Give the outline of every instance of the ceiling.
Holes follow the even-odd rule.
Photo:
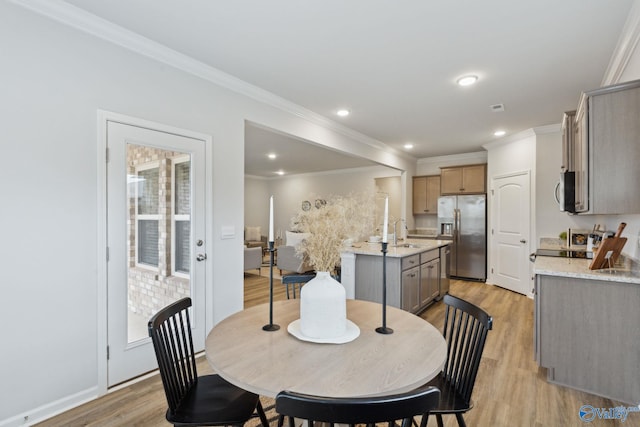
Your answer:
[[[245,174],[260,177],[275,177],[280,170],[286,175],[323,172],[372,166],[376,164],[363,158],[353,156],[340,152],[321,147],[306,141],[249,123],[245,127]],[[276,158],[272,160],[266,156],[271,153],[276,154]]]
[[[634,0],[458,0],[403,0],[398,2],[386,0],[226,0],[155,0],[66,0],[76,6],[306,108],[401,151],[407,141],[415,144],[409,155],[420,158],[480,151],[482,145],[497,139],[492,132],[502,128],[508,136],[530,128],[559,123],[564,111],[576,108],[581,91],[599,88]],[[306,158],[318,165],[318,156],[337,154],[261,128],[248,127],[246,173],[273,177],[274,163],[265,165],[266,144],[319,150],[308,155],[297,153],[293,162],[279,166],[289,173],[297,166],[305,170]],[[458,77],[472,73],[480,78],[474,86],[460,87],[455,83]],[[371,163],[338,155],[348,168]],[[352,113],[343,119],[334,114],[340,107]],[[505,111],[495,112],[491,106],[502,103]]]

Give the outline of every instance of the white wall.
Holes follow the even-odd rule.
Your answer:
[[[399,173],[395,176],[392,176],[375,179],[376,194],[375,205],[375,213],[374,230],[371,231],[376,235],[382,235],[383,231],[385,196],[388,196],[388,233],[392,234],[394,230],[398,233],[398,238],[405,238],[404,232],[406,223],[401,222],[406,219],[402,212],[402,197],[401,178]]]
[[[399,176],[400,172],[393,169],[381,166],[369,167],[323,173],[303,174],[273,178],[269,179],[269,192],[274,195],[274,225],[276,233],[281,232],[283,237],[286,230],[290,230],[290,219],[300,210],[302,201],[307,200],[314,204],[316,198],[327,198],[332,195],[346,195],[350,193],[375,192],[375,178]]]
[[[267,178],[245,176],[244,195],[244,226],[261,226],[261,235],[268,236],[269,209],[270,182]],[[274,213],[274,224],[277,217]],[[277,206],[277,202],[273,204]],[[274,211],[277,208],[274,206]]]
[[[0,172],[0,191],[3,201],[0,250],[3,268],[3,304],[0,320],[4,328],[0,369],[0,425],[22,425],[25,417],[35,420],[105,392],[106,302],[100,296],[105,294],[102,259],[98,259],[104,232],[99,226],[103,212],[99,208],[103,195],[98,187],[99,177],[97,141],[97,110],[102,109],[211,135],[213,140],[207,161],[210,174],[211,201],[208,211],[207,250],[210,256],[207,268],[207,327],[242,307],[242,232],[244,225],[244,133],[245,119],[315,142],[402,169],[416,167],[407,160],[363,142],[355,136],[217,86],[212,83],[34,13],[9,2],[0,2],[0,38],[2,45],[2,78],[0,82],[2,124],[0,131],[5,160]],[[225,241],[220,238],[221,226],[235,226],[236,237]]]

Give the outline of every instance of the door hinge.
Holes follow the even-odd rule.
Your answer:
[[[110,358],[110,348],[108,345],[106,349],[107,360],[111,359]]]
[[[493,197],[494,193],[494,189],[491,189],[491,194]]]
[[[106,163],[109,163],[110,157],[110,152],[108,146],[105,150],[105,159]]]
[[[492,267],[491,269],[491,274],[495,273],[494,272],[494,270]]]

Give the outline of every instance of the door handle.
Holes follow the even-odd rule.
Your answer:
[[[559,180],[556,184],[554,191],[554,197],[556,201],[556,202],[559,206],[561,204],[559,196],[559,188],[561,184],[561,183]]]
[[[200,262],[205,260],[207,259],[207,255],[201,253],[196,256],[196,260]]]
[[[524,244],[528,242],[524,239],[522,239],[521,238],[520,243]]]

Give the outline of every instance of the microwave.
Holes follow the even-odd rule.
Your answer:
[[[576,213],[575,186],[575,171],[565,171],[560,173],[560,180],[557,184],[555,190],[555,198],[561,212]]]

